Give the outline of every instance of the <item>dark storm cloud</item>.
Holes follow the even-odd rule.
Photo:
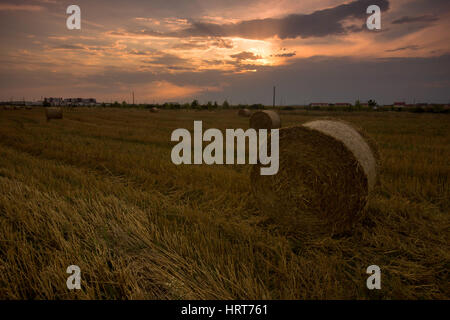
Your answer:
[[[422,15],[420,16],[405,16],[399,19],[393,21],[392,24],[401,24],[408,23],[425,22],[430,23],[428,22],[433,22],[438,20],[438,17],[437,17],[433,15]]]
[[[450,1],[446,0],[410,0],[402,5],[402,10],[407,11],[407,16],[419,16],[424,14],[424,12],[431,14],[437,15],[450,9]]]
[[[378,5],[383,12],[389,9],[389,0],[359,0],[332,8],[316,11],[310,14],[292,14],[282,18],[277,19],[273,18],[250,20],[232,24],[216,24],[210,23],[194,22],[191,27],[171,34],[172,36],[183,37],[196,36],[203,37],[207,36],[222,37],[228,37],[237,36],[250,39],[263,39],[277,36],[281,39],[291,39],[299,37],[305,38],[312,37],[321,37],[330,35],[343,34],[357,31],[353,28],[347,29],[342,23],[349,18],[360,19],[367,17],[366,10],[369,5]]]

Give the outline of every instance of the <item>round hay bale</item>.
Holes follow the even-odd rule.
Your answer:
[[[159,111],[159,109],[155,107],[154,107],[150,109],[150,112],[154,113],[158,113]]]
[[[275,111],[267,110],[263,110],[265,111],[260,111],[256,112],[251,116],[250,121],[250,128],[252,128],[256,130],[263,129],[276,129],[281,127],[281,123],[280,116]]]
[[[250,117],[251,115],[251,111],[247,109],[240,109],[238,112],[238,116],[243,117]]]
[[[62,108],[58,107],[46,107],[45,113],[46,111],[46,117],[47,121],[51,120],[52,119],[62,119],[63,117],[63,113]]]
[[[318,235],[340,233],[349,231],[356,221],[361,217],[369,196],[377,182],[378,152],[372,148],[373,144],[366,141],[358,129],[342,121],[318,120],[299,126],[280,129],[279,134],[279,170],[277,174],[272,176],[260,176],[260,164],[253,166],[251,173],[252,190],[260,209],[285,227],[286,231],[299,234]]]

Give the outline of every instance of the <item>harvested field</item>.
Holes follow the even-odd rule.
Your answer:
[[[175,166],[170,160],[172,131],[179,128],[192,129],[194,120],[203,120],[203,128],[248,128],[248,118],[236,117],[236,110],[220,111],[161,111],[157,113],[132,109],[127,110],[98,108],[64,110],[64,119],[47,122],[40,107],[30,110],[0,111],[0,299],[354,299],[449,299],[450,231],[449,209],[450,205],[450,120],[448,115],[377,112],[360,113],[280,112],[283,128],[330,116],[361,126],[378,145],[381,161],[380,181],[369,200],[362,219],[347,233],[319,237],[298,236],[258,209],[257,200],[252,195],[248,166],[207,165]],[[367,290],[365,268],[374,264],[380,266],[382,274],[382,290]],[[78,264],[82,273],[82,290],[68,291],[66,267]]]

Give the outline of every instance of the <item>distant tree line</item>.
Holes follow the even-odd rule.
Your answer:
[[[353,105],[351,104],[343,106],[339,105],[316,106],[312,105],[302,106],[278,106],[277,109],[286,111],[301,110],[330,111],[344,111],[348,112],[357,111],[372,111],[376,112],[389,111],[402,112],[425,113],[450,113],[450,109],[448,105],[440,104],[412,105],[403,106],[389,105],[380,105],[374,100],[370,100],[362,105],[358,99]],[[201,103],[197,100],[194,100],[190,103],[181,103],[173,102],[146,104],[130,104],[125,101],[110,103],[102,103],[101,107],[127,108],[150,109],[155,108],[169,110],[189,109],[192,110],[211,110],[244,109],[257,110],[271,108],[263,105],[264,104],[242,104],[232,105],[226,100],[220,104],[216,101],[210,101],[206,103]],[[44,106],[50,105],[48,103],[44,102]]]
[[[112,104],[108,104],[102,103],[101,106],[104,107],[130,108],[151,109],[155,107],[159,109],[175,110],[182,109],[205,110],[231,109],[236,109],[245,108],[257,110],[258,109],[265,109],[264,105],[260,104],[244,105],[241,104],[237,105],[230,105],[227,100],[220,104],[216,101],[213,102],[211,101],[202,104],[198,100],[194,100],[190,103],[179,103],[175,102],[169,103],[168,102],[161,104],[137,104],[139,105],[128,104],[125,100],[121,103],[116,101]]]

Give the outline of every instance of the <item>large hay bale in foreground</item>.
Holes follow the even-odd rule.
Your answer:
[[[63,117],[63,113],[62,108],[58,107],[46,107],[45,113],[46,111],[46,117],[47,121],[51,120],[52,119],[62,119]]]
[[[373,142],[367,142],[361,130],[342,121],[318,120],[299,126],[280,129],[279,152],[280,161],[279,172],[273,176],[260,176],[260,164],[252,167],[251,178],[253,192],[261,209],[287,228],[288,232],[301,233],[313,235],[341,233],[350,230],[356,221],[361,217],[369,196],[377,182],[378,153]]]
[[[281,127],[281,123],[280,116],[275,111],[267,110],[263,110],[265,111],[260,111],[256,112],[251,116],[250,121],[250,128],[257,129],[255,130],[264,129],[276,129]]]
[[[238,112],[238,116],[243,117],[250,117],[251,115],[251,111],[248,109],[240,109]]]

